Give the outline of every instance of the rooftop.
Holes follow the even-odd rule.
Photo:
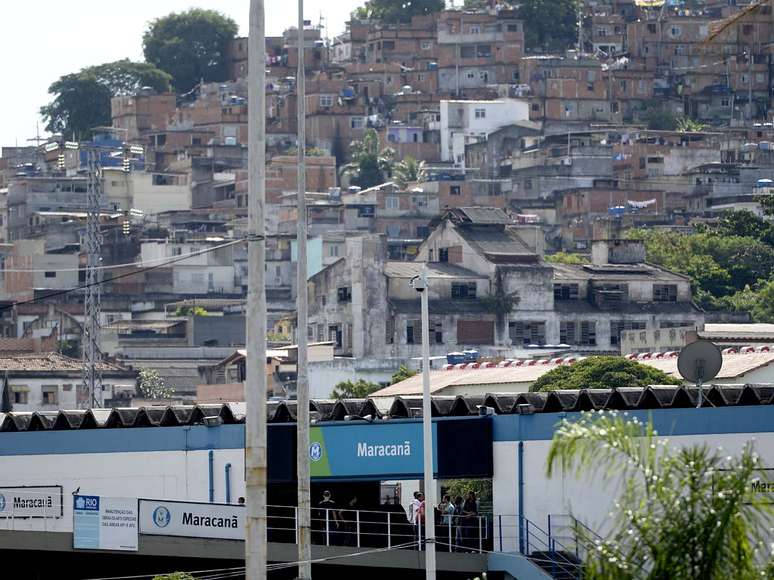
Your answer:
[[[27,373],[78,372],[82,371],[83,365],[81,361],[53,352],[47,353],[35,353],[0,356],[0,372],[14,373],[19,372]],[[104,373],[120,373],[131,374],[131,371],[113,364],[103,362],[98,364],[98,369]]]
[[[400,262],[387,262],[385,265],[385,275],[389,278],[412,278],[421,274],[425,265],[427,268],[427,274],[428,278],[442,279],[459,279],[463,278],[474,279],[481,279],[486,277],[465,268],[449,263]]]
[[[522,412],[522,405],[526,405],[531,413],[556,413],[598,410],[633,410],[691,408],[696,406],[698,391],[694,387],[652,386],[645,388],[622,388],[611,390],[573,390],[544,393],[508,393],[450,397],[434,396],[431,403],[433,417],[461,417],[479,415],[479,406],[491,407],[496,415],[510,415]],[[0,432],[149,427],[172,427],[204,424],[206,418],[214,418],[226,425],[245,423],[246,403],[218,404],[186,405],[42,412],[24,412],[0,413]],[[414,396],[375,399],[317,400],[309,402],[318,422],[343,421],[348,417],[372,417],[377,420],[420,418],[422,414],[422,398]],[[774,385],[714,385],[703,390],[709,407],[770,405],[774,396]],[[269,401],[267,405],[267,422],[272,423],[293,423],[296,419],[296,401]]]

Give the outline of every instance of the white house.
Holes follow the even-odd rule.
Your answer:
[[[514,99],[503,99],[490,101],[478,100],[442,100],[440,104],[440,111],[441,161],[454,162],[454,165],[465,169],[465,145],[484,139],[491,133],[509,124],[516,122],[529,120],[529,107],[527,101]]]
[[[61,409],[75,409],[83,407],[88,403],[88,394],[81,389],[82,373],[82,364],[80,360],[73,359],[57,353],[28,353],[30,354],[8,355],[0,357],[0,375],[7,377],[10,403],[14,412],[53,411]],[[135,392],[136,381],[134,372],[108,363],[99,363],[98,368],[102,377],[105,399],[121,398],[122,394],[131,395]],[[0,392],[4,387],[5,377],[0,385]]]

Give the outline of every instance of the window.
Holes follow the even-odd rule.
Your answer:
[[[341,348],[343,343],[343,334],[339,325],[330,325],[328,328],[329,341],[334,342],[336,348]]]
[[[28,404],[28,387],[13,387],[14,403],[15,404],[25,405]]]
[[[576,341],[576,323],[573,321],[561,321],[560,324],[560,343],[565,344],[574,345]]]
[[[407,321],[406,334],[406,344],[421,344],[421,321],[417,320]]]
[[[592,321],[582,321],[580,328],[580,335],[579,344],[583,346],[596,346],[596,322]]]
[[[452,185],[454,186],[450,186],[450,195],[458,196],[461,195],[461,186],[457,185]]]
[[[449,261],[448,248],[441,248],[438,252],[438,261],[444,263],[445,263]]]
[[[554,299],[558,301],[578,300],[579,296],[579,284],[554,284]]]
[[[487,58],[492,56],[491,45],[478,45],[476,51],[477,57],[482,58]]]
[[[656,32],[656,24],[652,23],[647,25],[647,32],[651,34],[655,34]]]
[[[524,182],[524,189],[527,190],[532,190],[533,184],[532,179],[526,179]]]
[[[315,326],[313,325],[307,325],[307,340],[312,341],[314,341],[315,331]]]
[[[71,384],[63,384],[62,386],[62,390],[65,392],[71,392],[73,388],[73,385]]]
[[[721,106],[724,107],[729,107],[730,103],[729,99],[725,98],[721,99]]]
[[[385,325],[385,344],[394,344],[394,319],[388,318]]]
[[[514,346],[527,346],[531,344],[541,345],[545,343],[545,322],[537,321],[520,321],[509,323],[509,335]]]
[[[338,257],[339,253],[339,249],[338,245],[331,245],[329,248],[329,257]]]
[[[421,49],[424,50],[429,50],[432,48],[432,44],[431,41],[427,40],[425,40],[421,42]]]
[[[742,28],[742,34],[746,36],[752,35],[753,31],[753,25],[749,24],[745,24]]]
[[[42,405],[58,405],[58,385],[42,385]]]
[[[361,116],[354,116],[350,118],[351,129],[361,129],[365,127],[365,118]]]
[[[681,28],[678,26],[672,26],[670,32],[671,36],[673,37],[677,37],[681,36]]]
[[[431,343],[436,344],[443,344],[443,326],[442,322],[437,321],[430,323],[430,339]]]
[[[606,36],[607,32],[608,31],[604,28],[600,28],[597,30],[597,34],[599,37],[603,37]]]
[[[319,100],[320,106],[323,107],[332,107],[333,105],[333,95],[327,94],[323,94],[325,95],[320,95]]]
[[[400,205],[399,201],[399,197],[395,196],[385,196],[385,208],[388,209],[395,210],[399,209]]]
[[[472,34],[479,34],[480,32],[480,27],[477,25],[471,25],[469,29],[469,33]]]
[[[519,25],[517,24],[508,24],[507,27],[507,31],[510,32],[519,32]]]
[[[539,103],[533,103],[531,106],[531,110],[534,112],[538,112],[540,111],[540,107]]]
[[[340,287],[337,291],[338,303],[350,303],[352,299],[351,288],[349,287]]]
[[[677,285],[653,285],[653,302],[677,302]]]
[[[475,51],[473,46],[462,46],[460,49],[460,57],[463,58],[473,58],[475,55]]]
[[[468,282],[466,283],[452,283],[451,288],[451,297],[454,299],[476,299],[476,282]]]
[[[57,274],[55,271],[46,271],[45,274],[45,278],[56,278]]]
[[[428,237],[429,233],[429,226],[417,226],[416,229],[416,234],[417,238],[423,239]]]
[[[475,111],[475,118],[478,119],[482,119],[486,118],[486,109],[482,108],[476,108]]]
[[[325,339],[325,325],[323,324],[317,324],[317,341],[322,343]]]
[[[646,323],[643,321],[620,321],[611,321],[610,326],[610,342],[611,346],[616,346],[620,344],[620,335],[622,331],[631,330],[646,330]]]
[[[474,71],[467,71],[466,74],[466,78],[469,79],[475,79],[475,75],[476,76]]]

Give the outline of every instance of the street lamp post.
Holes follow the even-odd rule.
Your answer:
[[[421,274],[412,280],[412,286],[420,294],[421,306],[422,346],[423,409],[423,466],[425,514],[425,535],[426,541],[425,554],[426,580],[436,580],[436,570],[435,519],[434,509],[435,503],[433,461],[432,419],[429,366],[429,288],[426,265]]]

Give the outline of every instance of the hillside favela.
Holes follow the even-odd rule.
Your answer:
[[[434,579],[467,580],[774,580],[774,0],[163,0],[119,6],[41,1],[2,4],[3,91],[0,97],[0,578],[9,580]]]

